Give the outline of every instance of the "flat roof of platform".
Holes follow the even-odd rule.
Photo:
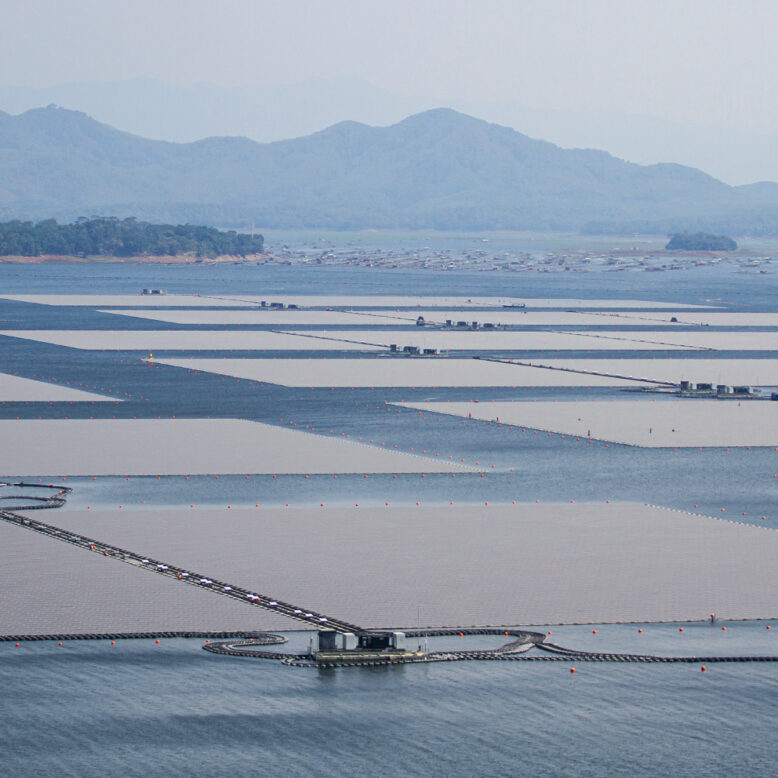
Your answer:
[[[139,575],[136,568],[85,551],[69,544],[0,521],[0,587],[3,597],[0,613],[0,634],[28,634],[187,631],[221,631],[299,628],[297,623],[267,611],[246,607],[235,601],[156,575]],[[38,518],[55,524],[60,514],[39,511]]]
[[[5,402],[116,402],[118,398],[108,397],[102,394],[85,391],[44,377],[36,378],[29,378],[12,375],[5,373],[0,373],[0,401]]]
[[[604,376],[542,369],[513,364],[468,358],[396,358],[339,359],[335,358],[303,360],[287,359],[171,358],[154,360],[158,363],[288,386],[307,387],[425,387],[560,386],[628,386],[639,385],[634,381]]]
[[[463,402],[400,403],[405,407],[486,421],[496,421],[502,424],[555,432],[585,441],[589,438],[646,447],[703,447],[778,446],[778,409],[774,403],[764,401],[701,399],[683,399],[655,401],[649,399],[604,401]]]
[[[48,511],[36,518],[94,538],[367,627],[444,626],[652,621],[704,619],[713,611],[722,619],[778,617],[773,581],[778,571],[778,531],[699,515],[632,503],[590,504],[546,504],[231,510],[158,508],[146,511]],[[16,583],[4,564],[0,566],[4,580],[3,631],[26,631],[25,622],[35,618],[36,630],[69,631],[101,621],[122,625],[123,614],[141,602],[153,612],[175,614],[176,582],[162,581],[153,600],[144,596],[156,575],[46,539],[48,543],[31,562],[37,573]],[[201,598],[193,612],[170,620],[190,626],[220,626],[219,613],[229,627],[232,605],[214,594],[209,604]],[[104,598],[94,594],[101,581],[90,572],[98,567],[122,570],[124,590]],[[19,568],[19,551],[2,543],[0,554]],[[8,538],[34,534],[16,527],[0,527]],[[262,624],[265,618],[248,607],[246,621]],[[100,602],[97,616],[84,605]],[[50,623],[41,625],[40,608]]]
[[[7,476],[138,475],[255,474],[382,473],[459,472],[464,466],[418,455],[285,427],[238,419],[49,419],[45,420],[0,420],[0,438],[14,441],[14,445],[0,447],[0,474]]]
[[[382,349],[371,332],[341,333],[337,331],[322,333],[317,332],[283,333],[259,330],[245,331],[165,330],[0,330],[0,336],[13,337],[67,347],[89,350],[136,350],[141,351],[188,350],[239,350],[374,351]]]

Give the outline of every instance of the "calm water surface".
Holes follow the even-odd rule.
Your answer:
[[[455,663],[376,669],[318,670],[286,667],[258,660],[221,657],[201,651],[201,641],[172,640],[156,645],[151,640],[110,645],[109,641],[35,644],[0,645],[0,686],[3,692],[3,715],[0,725],[4,770],[7,775],[119,776],[124,775],[222,776],[233,775],[539,775],[770,775],[775,765],[774,721],[778,710],[778,675],[772,665],[710,665],[704,674],[697,665],[628,665],[579,663],[573,676],[568,663]],[[686,652],[675,626],[646,626],[646,634],[656,630],[650,649]],[[636,634],[635,627],[600,627],[598,635],[611,646],[635,641],[618,637],[617,630]],[[588,642],[570,628],[554,628],[554,640],[582,646]],[[735,639],[725,648],[762,647],[765,641]],[[729,635],[752,630],[746,625],[730,625]],[[694,645],[710,647],[710,627],[706,636]]]
[[[431,775],[436,776],[771,775],[776,763],[774,728],[778,706],[778,666],[771,664],[712,664],[703,675],[698,665],[579,664],[572,676],[569,662],[525,663],[472,662],[375,669],[313,670],[208,654],[193,640],[107,642],[0,643],[0,764],[9,776]],[[245,381],[217,391],[215,377],[190,378],[191,391],[182,399],[177,371],[148,371],[134,364],[139,354],[84,352],[4,338],[0,340],[0,369],[49,373],[65,380],[98,382],[150,398],[114,406],[8,404],[0,407],[0,418],[111,415],[241,416],[275,423],[282,417],[333,435],[347,434],[495,465],[484,479],[437,476],[311,477],[133,478],[69,479],[75,489],[69,507],[125,505],[138,510],[160,505],[277,505],[414,503],[558,500],[637,500],[714,514],[724,507],[740,520],[778,528],[777,459],[773,449],[677,451],[582,445],[574,441],[469,422],[465,436],[458,420],[387,412],[382,400],[471,399],[472,390],[372,392],[257,388]],[[239,294],[285,293],[503,295],[648,299],[692,303],[715,299],[731,310],[776,310],[776,276],[743,276],[726,267],[673,272],[506,277],[494,273],[373,271],[328,268],[0,265],[0,289],[5,293],[135,293],[147,285],[175,292]],[[576,648],[679,654],[777,653],[778,626],[737,622],[724,631],[704,625],[647,625],[640,635],[636,625],[589,627],[551,627],[556,641]],[[76,309],[0,302],[3,328],[158,328],[168,326]],[[521,390],[510,398],[571,398],[564,390]],[[477,391],[480,400],[505,398],[505,389]],[[598,397],[624,399],[624,393],[598,389]],[[292,646],[307,646],[306,635],[292,634]]]

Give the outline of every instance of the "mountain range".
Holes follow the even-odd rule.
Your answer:
[[[331,77],[274,85],[225,86],[209,83],[175,84],[152,78],[67,83],[39,87],[0,85],[0,110],[16,114],[51,103],[84,112],[104,123],[144,137],[175,142],[190,142],[212,136],[243,136],[264,143],[312,134],[345,118],[381,127],[396,123],[408,116],[437,107],[448,107],[472,116],[507,126],[535,138],[545,139],[565,148],[593,148],[606,150],[618,157],[642,164],[671,161],[699,168],[732,185],[778,179],[778,135],[768,107],[758,115],[732,114],[729,126],[703,114],[682,120],[637,113],[531,105],[517,100],[488,101],[441,95],[418,96],[394,92],[358,78]]]
[[[778,184],[769,182],[732,187],[696,169],[675,164],[638,165],[592,149],[566,149],[448,109],[429,110],[383,128],[346,121],[304,137],[264,144],[238,137],[213,137],[187,144],[150,140],[107,126],[82,113],[52,106],[14,115],[0,112],[0,218],[65,219],[95,215],[135,216],[150,221],[177,221],[236,227],[358,229],[362,228],[515,229],[653,233],[698,230],[759,235],[778,235]]]

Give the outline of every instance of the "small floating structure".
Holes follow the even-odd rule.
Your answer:
[[[318,666],[342,666],[358,664],[391,664],[418,660],[424,656],[424,652],[407,650],[405,633],[400,631],[384,632],[371,632],[358,634],[324,630],[320,630],[311,640],[310,656]]]
[[[678,394],[683,397],[714,397],[720,399],[761,399],[761,397],[755,393],[751,386],[741,385],[716,384],[705,382],[693,382],[686,380],[682,380],[678,385]]]
[[[407,356],[418,356],[422,354],[429,356],[438,354],[438,350],[434,348],[422,348],[417,346],[409,345],[404,346],[401,348],[396,344],[390,344],[389,349],[390,353],[401,353]]]

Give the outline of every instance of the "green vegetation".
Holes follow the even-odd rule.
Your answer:
[[[91,219],[79,218],[73,224],[60,225],[53,218],[35,223],[28,221],[11,221],[0,224],[0,256],[29,256],[54,255],[88,257],[92,256],[139,257],[146,256],[170,256],[187,255],[210,258],[225,255],[245,256],[261,253],[263,249],[263,239],[261,235],[252,236],[231,231],[225,232],[210,227],[190,225],[151,224],[131,218],[96,217]]]
[[[665,248],[669,250],[700,251],[733,251],[737,249],[737,243],[727,236],[702,233],[678,233],[673,235]]]

